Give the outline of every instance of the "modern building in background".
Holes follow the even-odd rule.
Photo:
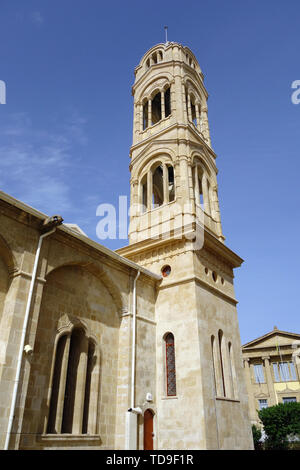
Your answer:
[[[242,346],[242,351],[246,381],[249,398],[249,413],[252,424],[259,424],[259,420],[257,411],[261,409],[282,403],[295,402],[300,402],[300,334],[282,331],[274,327],[273,331]]]
[[[0,197],[0,437],[1,449],[253,449],[253,443],[248,412],[248,398],[242,362],[240,338],[233,281],[235,270],[243,260],[224,244],[218,200],[216,156],[211,145],[207,113],[207,93],[199,64],[190,49],[179,44],[167,42],[154,47],[145,54],[135,70],[135,82],[132,89],[134,99],[133,142],[130,154],[131,189],[129,245],[114,252],[91,240],[75,225],[63,224],[60,216],[49,217],[1,192]]]

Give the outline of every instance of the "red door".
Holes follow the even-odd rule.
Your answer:
[[[144,413],[144,450],[153,450],[153,412],[149,409],[147,409]]]

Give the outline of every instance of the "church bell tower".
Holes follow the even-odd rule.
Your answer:
[[[189,48],[173,42],[153,46],[143,57],[135,70],[135,81],[131,91],[134,97],[133,142],[130,152],[131,192],[129,238],[129,245],[116,251],[122,255],[154,272],[163,275],[157,294],[156,307],[156,390],[154,408],[156,419],[156,443],[158,449],[252,449],[252,439],[248,415],[247,397],[241,361],[241,348],[233,281],[233,269],[241,265],[242,259],[226,246],[221,224],[218,195],[216,157],[211,145],[207,109],[207,93],[202,72],[196,58]]]
[[[129,235],[130,244],[161,236],[165,237],[167,231],[176,234],[185,226],[192,228],[197,221],[204,225],[209,232],[220,240],[225,241],[222,232],[218,202],[216,156],[212,151],[207,114],[207,99],[208,95],[203,82],[203,75],[196,59],[188,48],[175,43],[157,45],[145,54],[135,72],[136,79],[133,88],[134,106],[133,143],[131,150],[131,213]],[[184,216],[184,223],[180,215]]]

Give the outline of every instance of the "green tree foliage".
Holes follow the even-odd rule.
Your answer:
[[[284,404],[281,404],[260,410],[258,413],[259,417],[263,424],[264,430],[267,436],[265,443],[265,449],[288,449],[290,439],[295,436],[300,436],[300,403],[294,402]]]
[[[261,450],[262,448],[262,444],[260,440],[262,436],[262,434],[261,429],[254,425],[252,425],[252,433],[253,437],[254,445],[255,450]]]

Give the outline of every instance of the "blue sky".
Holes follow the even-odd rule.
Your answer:
[[[119,195],[129,195],[129,150],[132,140],[132,103],[131,88],[134,78],[133,70],[145,52],[155,44],[164,41],[164,24],[169,26],[168,39],[190,47],[199,61],[209,95],[208,107],[212,144],[217,156],[219,194],[222,223],[227,245],[246,261],[235,273],[235,281],[241,337],[243,344],[271,330],[275,324],[281,330],[300,332],[299,309],[299,193],[300,105],[291,103],[292,81],[300,80],[299,59],[300,37],[299,33],[300,1],[255,0],[251,1],[220,0],[180,2],[176,0],[163,2],[79,0],[1,0],[0,37],[0,79],[5,81],[7,88],[7,103],[0,106],[0,189],[48,214],[60,213],[65,221],[79,224],[90,237],[96,240],[97,206],[102,203],[117,204]],[[102,243],[113,249],[126,245],[126,240],[108,240]]]

